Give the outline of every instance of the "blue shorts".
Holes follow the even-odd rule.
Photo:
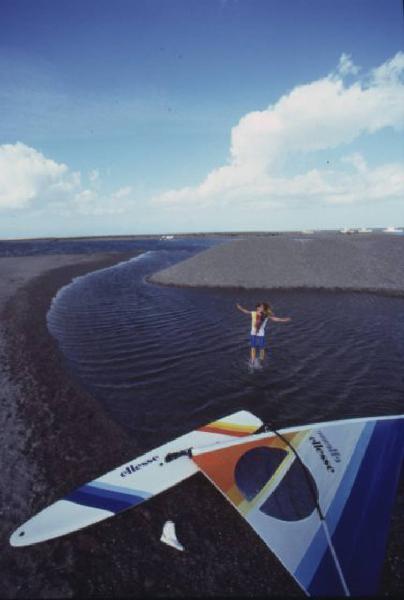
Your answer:
[[[254,335],[250,335],[250,340],[251,348],[256,348],[261,349],[265,348],[265,337],[263,336]]]

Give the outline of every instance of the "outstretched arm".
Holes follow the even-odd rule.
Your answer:
[[[246,314],[250,314],[252,312],[244,308],[239,304],[237,302],[236,306],[240,311]]]
[[[287,322],[291,321],[291,319],[290,317],[284,318],[277,317],[273,315],[272,315],[268,318],[275,322]]]

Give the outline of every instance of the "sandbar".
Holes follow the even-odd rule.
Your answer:
[[[255,289],[317,289],[378,292],[400,295],[404,293],[404,236],[388,234],[364,234],[348,235],[330,233],[326,235],[307,236],[296,234],[286,234],[274,236],[252,236],[217,245],[182,262],[154,274],[148,279],[152,282],[165,285],[199,287],[217,287]]]

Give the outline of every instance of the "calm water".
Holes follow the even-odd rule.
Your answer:
[[[129,262],[79,278],[58,293],[48,314],[48,326],[66,358],[67,367],[106,408],[112,416],[136,438],[147,440],[144,446],[151,447],[211,420],[243,408],[283,426],[356,416],[402,413],[404,390],[404,299],[357,293],[305,292],[251,292],[236,290],[203,290],[166,288],[146,282],[147,275],[185,258],[214,242],[209,240],[194,242],[188,241],[156,242],[136,243],[147,252]],[[251,308],[261,299],[270,301],[279,316],[291,316],[292,323],[270,324],[268,334],[269,356],[262,372],[249,373],[248,364],[250,318],[235,309],[236,302]]]

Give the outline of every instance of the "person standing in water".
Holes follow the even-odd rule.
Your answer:
[[[242,312],[251,316],[251,323],[252,321],[250,340],[251,347],[250,352],[251,365],[257,366],[257,348],[259,351],[259,359],[262,363],[265,357],[265,328],[269,319],[275,322],[289,322],[291,317],[280,318],[282,317],[276,317],[268,303],[261,302],[257,304],[254,311],[250,311],[244,308],[240,304],[236,304],[236,307]]]

